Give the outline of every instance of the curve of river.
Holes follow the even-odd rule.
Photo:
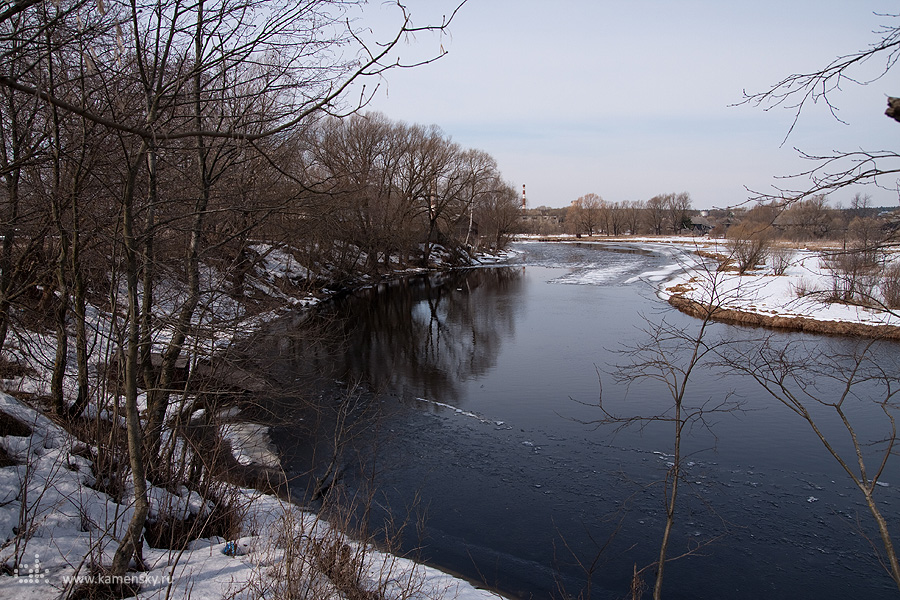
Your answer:
[[[603,404],[622,416],[660,414],[670,401],[664,386],[643,380],[617,384],[610,372],[628,359],[620,350],[647,339],[642,329],[662,319],[688,332],[700,322],[672,309],[654,295],[658,281],[679,268],[678,249],[649,246],[523,243],[521,259],[514,266],[453,273],[365,291],[332,305],[324,314],[343,342],[304,356],[305,368],[347,381],[363,380],[375,393],[366,401],[380,406],[375,447],[358,445],[352,459],[345,456],[344,487],[352,492],[377,471],[376,523],[386,515],[424,514],[423,526],[405,529],[401,545],[427,561],[517,596],[541,598],[583,593],[590,572],[592,598],[627,597],[633,571],[655,561],[664,523],[663,482],[672,459],[672,423],[650,422],[627,428],[586,423],[602,417],[596,404],[602,390]],[[861,495],[800,419],[741,376],[709,367],[693,374],[689,392],[693,403],[740,399],[742,410],[710,415],[704,426],[693,426],[684,442],[686,471],[670,556],[692,553],[668,565],[664,590],[666,598],[896,598],[897,588],[878,563],[873,547],[879,544]],[[804,340],[820,348],[849,349],[854,340],[754,330],[715,323],[709,338],[752,340],[770,334],[778,341]],[[877,498],[891,521],[897,515],[900,467],[889,463]],[[860,391],[857,413],[864,435],[880,440],[886,427]],[[824,423],[825,430],[844,448],[837,425]],[[290,426],[275,438],[284,449],[292,435]],[[879,351],[896,358],[899,345],[887,343]]]

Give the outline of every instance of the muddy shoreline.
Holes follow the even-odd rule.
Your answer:
[[[900,340],[900,327],[889,325],[875,325],[838,321],[825,321],[799,317],[773,316],[739,310],[723,308],[714,308],[711,316],[712,320],[729,324],[820,334],[843,336]],[[684,313],[697,318],[705,318],[709,313],[709,307],[678,294],[673,294],[667,299],[670,305]]]

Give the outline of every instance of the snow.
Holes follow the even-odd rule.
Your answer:
[[[144,547],[143,554],[149,570],[129,573],[129,582],[141,584],[140,598],[189,597],[198,600],[232,598],[278,598],[286,584],[320,586],[324,594],[313,597],[340,597],[312,566],[315,549],[331,545],[348,548],[348,554],[362,566],[363,584],[381,590],[385,598],[434,598],[482,600],[499,596],[435,569],[384,552],[348,538],[318,516],[281,499],[249,489],[228,486],[227,494],[241,505],[244,514],[241,536],[233,540],[214,538],[194,540],[183,552]],[[0,597],[21,600],[56,598],[71,581],[92,581],[88,568],[93,560],[108,564],[116,547],[115,540],[133,513],[127,498],[121,504],[92,487],[95,483],[90,459],[83,457],[85,446],[37,411],[0,392],[0,410],[31,426],[31,436],[0,436],[0,446],[20,464],[0,468],[0,563],[8,566],[12,575],[0,576]],[[175,493],[150,485],[151,519],[164,508],[181,516],[207,513],[211,507],[195,493],[182,487]],[[303,573],[306,579],[289,581],[284,570],[290,556],[303,557],[294,574]],[[26,532],[19,528],[21,514],[33,524]]]
[[[676,293],[702,304],[712,302],[722,308],[770,316],[875,325],[900,325],[900,315],[887,310],[828,301],[833,273],[824,265],[820,249],[796,248],[790,265],[782,275],[775,275],[773,266],[769,264],[741,275],[734,271],[716,271],[717,265],[708,261],[679,259],[678,264],[670,267],[672,275],[659,286],[659,296],[666,300]],[[694,248],[724,255],[728,255],[729,249],[723,242],[712,242]]]
[[[329,545],[348,548],[362,575],[362,586],[378,590],[384,598],[483,600],[500,596],[443,572],[346,537],[340,529],[301,507],[258,491],[221,483],[216,496],[228,498],[241,514],[241,530],[237,539],[209,538],[194,540],[181,552],[143,547],[143,556],[149,570],[128,573],[129,582],[141,584],[140,598],[246,599],[285,597],[285,585],[301,585],[313,590],[309,597],[338,599],[341,595],[315,562],[315,551]],[[72,582],[98,580],[89,570],[96,564],[108,565],[133,513],[133,491],[127,471],[121,497],[113,498],[97,480],[92,459],[96,449],[76,439],[41,413],[6,393],[0,392],[0,410],[31,426],[30,436],[0,435],[0,446],[17,464],[0,468],[0,585],[0,597],[21,600],[58,598]],[[310,273],[298,263],[289,249],[258,245],[253,248],[261,257],[256,270],[247,276],[246,287],[281,300],[281,308],[256,314],[226,293],[230,283],[213,266],[202,269],[204,297],[191,325],[206,335],[186,341],[184,354],[190,359],[229,347],[237,336],[253,331],[288,310],[308,307],[321,300],[302,291]],[[4,351],[5,359],[33,366],[35,374],[1,382],[5,390],[46,396],[54,357],[55,338],[46,332],[23,331]],[[278,469],[281,463],[264,424],[242,421],[237,410],[217,412],[214,419],[238,463]],[[208,515],[213,508],[209,501],[183,486],[170,490],[148,484],[151,521],[165,515],[183,517]],[[101,366],[116,340],[113,312],[122,312],[123,292],[115,311],[88,306],[91,380],[102,378]],[[152,334],[154,350],[161,351],[172,337],[171,321],[185,299],[181,286],[174,281],[160,283],[153,293],[158,321]],[[113,408],[90,405],[85,414],[122,425],[125,421]],[[64,396],[75,398],[75,349],[71,349]],[[481,264],[505,261],[510,256],[481,255]],[[139,395],[139,408],[146,408],[146,395]],[[204,416],[205,409],[193,411],[193,420]],[[171,414],[185,408],[173,401]],[[436,261],[443,249],[435,247]]]

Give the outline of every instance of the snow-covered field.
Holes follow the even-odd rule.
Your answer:
[[[679,269],[659,287],[659,296],[667,300],[674,292],[704,305],[711,301],[718,307],[769,316],[872,325],[900,325],[900,314],[874,306],[868,307],[828,301],[833,287],[833,272],[826,267],[822,257],[822,248],[794,247],[790,263],[782,275],[776,275],[771,257],[765,264],[742,275],[733,270],[717,271],[717,264],[711,261],[704,261],[695,255],[679,257]],[[680,241],[686,251],[712,253],[728,257],[730,250],[723,241],[692,241],[681,238],[662,241],[668,247]],[[639,243],[650,249],[659,243],[643,239]],[[877,290],[870,286],[865,292],[877,300]]]

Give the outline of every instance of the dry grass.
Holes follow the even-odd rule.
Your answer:
[[[717,309],[711,318],[717,321],[752,326],[823,334],[900,340],[900,326],[870,325],[859,323],[828,321],[822,321],[801,317],[772,316],[730,309]],[[672,306],[689,315],[702,318],[708,314],[708,308],[682,296],[673,295],[668,300]]]
[[[885,306],[890,309],[900,309],[900,263],[895,263],[886,268],[883,274],[881,282],[881,290],[884,300]]]

